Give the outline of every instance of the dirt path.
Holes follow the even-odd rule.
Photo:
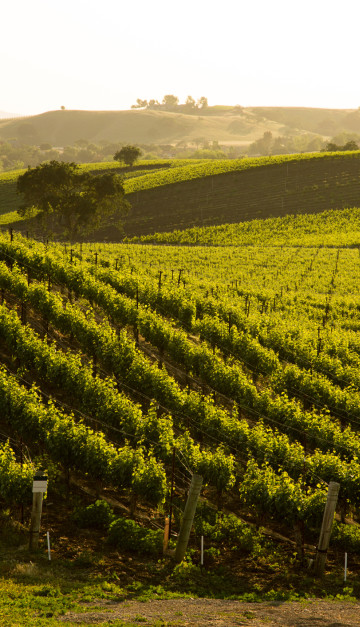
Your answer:
[[[151,626],[157,621],[163,621],[164,625],[180,627],[237,627],[241,626],[266,627],[360,627],[360,603],[342,602],[319,600],[300,602],[290,602],[242,603],[244,602],[212,599],[172,599],[170,600],[153,600],[145,602],[134,601],[116,602],[96,602],[98,609],[84,614],[69,613],[59,619],[63,622],[71,622],[79,624],[98,624],[120,620]]]

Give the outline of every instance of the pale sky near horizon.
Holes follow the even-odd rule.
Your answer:
[[[184,0],[176,2],[168,0],[104,0],[100,1],[90,0],[3,0],[0,15],[0,111],[29,115],[65,107],[70,109],[107,110],[129,109],[137,98],[162,100],[164,94],[176,94],[183,103],[189,94],[196,99],[206,96],[210,105],[221,104],[249,106],[297,106],[339,108],[356,108],[360,106],[359,61],[360,0],[303,0],[299,3],[282,0],[222,0]]]

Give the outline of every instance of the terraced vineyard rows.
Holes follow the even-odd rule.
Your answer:
[[[164,160],[159,159],[155,161],[148,161],[144,160],[137,166],[130,167],[121,165],[118,161],[83,164],[78,165],[80,170],[96,174],[100,174],[106,171],[115,171],[121,174],[126,180],[139,177],[152,176],[156,173],[160,173],[165,169],[173,169],[180,170],[189,164],[189,160],[182,160],[178,159]],[[7,223],[15,220],[17,216],[16,211],[21,202],[21,198],[16,191],[16,186],[18,175],[25,173],[24,169],[20,170],[14,170],[0,173],[0,216],[4,216],[0,220],[0,224]],[[190,160],[193,165],[197,164],[198,160]],[[129,184],[134,186],[134,183]]]
[[[16,236],[12,242],[6,234],[0,239],[0,286],[3,303],[0,308],[0,337],[3,359],[12,373],[2,370],[1,393],[13,409],[6,417],[11,428],[33,447],[38,439],[55,461],[146,502],[157,503],[168,498],[173,446],[178,451],[180,467],[203,473],[212,499],[237,502],[236,510],[250,506],[261,517],[266,502],[268,517],[296,525],[305,521],[317,528],[322,512],[329,480],[341,482],[341,513],[354,515],[360,504],[360,398],[358,373],[360,347],[354,329],[360,320],[357,300],[360,259],[357,249],[298,248],[284,247],[201,248],[151,247],[135,245],[44,245]],[[60,406],[48,405],[36,391],[27,390],[15,376],[19,368],[27,383],[34,382]]]
[[[125,225],[125,234],[140,236],[160,232],[228,223],[238,223],[245,220],[302,213],[309,211],[316,213],[331,208],[335,209],[358,205],[359,194],[359,153],[355,152],[340,158],[340,154],[325,153],[308,155],[291,155],[207,164],[160,172],[129,181],[126,189],[132,208]]]
[[[142,162],[132,168],[119,166],[116,162],[85,164],[79,167],[97,174],[111,169],[119,171],[125,178],[124,187],[132,208],[125,221],[124,230],[127,237],[153,235],[157,232],[172,231],[197,226],[217,225],[290,214],[303,214],[306,210],[315,213],[325,210],[356,206],[359,198],[359,152],[315,153],[254,158],[211,160],[165,160]],[[16,192],[16,179],[19,172],[0,174],[0,214],[4,214],[0,222],[4,224],[17,219],[15,212],[21,201]],[[108,225],[94,234],[94,239],[122,240],[123,234]],[[18,228],[31,229],[31,222],[26,222]],[[192,235],[196,242],[199,235]]]

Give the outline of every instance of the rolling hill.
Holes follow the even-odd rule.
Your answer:
[[[99,111],[77,111],[67,110],[51,111],[38,115],[20,119],[0,120],[0,140],[7,140],[15,137],[27,143],[38,144],[42,142],[49,142],[55,146],[64,146],[70,144],[81,138],[93,142],[107,141],[114,142],[133,142],[143,144],[173,144],[178,142],[215,141],[229,144],[246,146],[263,135],[268,130],[275,136],[287,134],[311,133],[327,138],[341,132],[360,132],[360,114],[358,110],[339,110],[306,108],[264,107],[212,107],[189,114],[180,105],[176,111],[149,110]]]
[[[213,115],[206,114],[190,115],[179,112],[137,110],[121,111],[64,111],[49,112],[21,120],[0,121],[0,138],[5,139],[19,137],[31,143],[49,142],[53,145],[60,146],[72,144],[80,138],[95,142],[103,140],[114,142],[130,142],[144,144],[160,143],[164,144],[182,141],[193,141],[199,138],[203,140],[219,140],[234,143],[243,141],[247,143],[260,136],[267,130],[278,132],[279,124],[270,120],[261,122],[252,112],[244,112],[239,115],[235,115],[228,112],[217,112]]]

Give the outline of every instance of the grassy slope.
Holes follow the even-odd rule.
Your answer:
[[[257,116],[250,112],[234,115],[229,112],[219,112],[215,115],[191,115],[180,112],[130,110],[128,111],[53,111],[22,120],[0,121],[0,138],[7,139],[18,136],[25,122],[33,128],[33,139],[35,143],[45,141],[57,146],[64,146],[72,143],[81,138],[96,142],[103,140],[121,142],[135,142],[144,144],[159,143],[173,143],[181,140],[190,141],[196,139],[227,141],[232,143],[243,142],[248,143],[261,136],[267,129],[277,134],[280,128],[278,123],[270,120],[259,120]]]
[[[10,172],[0,173],[0,224],[6,223],[17,220],[18,218],[16,211],[19,205],[20,201],[19,197],[16,192],[16,183],[18,176],[26,170],[15,170]]]
[[[360,132],[360,114],[354,110],[336,110],[301,108],[264,107],[246,108],[236,112],[232,107],[217,106],[190,115],[181,108],[174,112],[139,110],[117,111],[52,111],[27,118],[7,120],[0,120],[0,138],[5,139],[22,136],[24,132],[24,124],[31,125],[33,132],[31,139],[32,143],[49,142],[57,146],[64,146],[82,138],[95,142],[102,140],[121,142],[136,142],[145,144],[158,143],[174,143],[180,140],[189,142],[199,138],[205,140],[247,145],[258,138],[266,131],[270,131],[275,135],[284,134],[284,125],[289,130],[316,133],[327,137],[343,131]]]

